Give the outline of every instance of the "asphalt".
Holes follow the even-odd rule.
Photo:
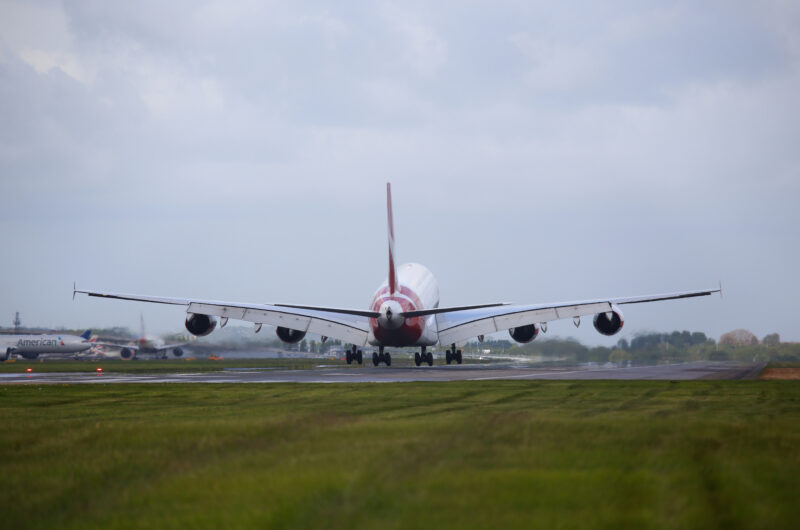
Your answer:
[[[748,379],[757,377],[764,364],[752,363],[708,362],[698,362],[651,366],[640,366],[617,368],[584,366],[568,368],[544,368],[521,364],[506,363],[418,367],[377,367],[341,368],[320,366],[314,369],[300,370],[241,369],[202,373],[139,374],[101,373],[44,373],[0,374],[0,384],[164,383],[379,383],[429,381],[436,382],[453,381],[520,380],[680,380],[707,379]]]

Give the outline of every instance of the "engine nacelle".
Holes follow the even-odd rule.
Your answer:
[[[624,324],[624,319],[621,310],[616,305],[612,305],[612,310],[608,312],[599,313],[594,316],[593,320],[593,324],[596,330],[600,333],[607,336],[612,336],[621,330]]]
[[[176,357],[181,357],[183,354],[184,353],[182,348],[178,347],[177,347],[173,349],[173,355]]]
[[[130,359],[134,356],[134,352],[132,349],[128,348],[122,348],[120,351],[120,357],[123,359]]]
[[[196,314],[192,313],[187,318],[185,324],[187,331],[196,336],[205,336],[211,333],[216,327],[217,323],[216,319],[212,316],[201,314]]]
[[[283,327],[276,327],[276,334],[282,342],[291,344],[299,342],[306,336],[306,332]]]
[[[528,343],[534,340],[537,336],[539,332],[539,326],[536,324],[531,324],[529,325],[521,326],[509,329],[509,334],[513,340],[519,343]]]

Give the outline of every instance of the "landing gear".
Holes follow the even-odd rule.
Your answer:
[[[347,364],[352,364],[353,361],[355,361],[359,364],[363,364],[363,352],[357,348],[354,344],[351,349],[346,352],[346,360]]]
[[[384,346],[379,346],[379,353],[373,352],[372,356],[372,360],[374,367],[381,363],[386,363],[387,366],[391,366],[391,356],[388,352],[384,352]]]
[[[414,358],[416,366],[420,366],[422,363],[426,363],[430,366],[434,365],[433,364],[433,356],[431,352],[426,352],[426,348],[424,345],[421,352],[415,352]]]
[[[454,360],[458,364],[462,364],[462,350],[455,350],[455,344],[452,344],[452,347],[446,351],[446,361],[449,366]]]

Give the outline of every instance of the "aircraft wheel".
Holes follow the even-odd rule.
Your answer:
[[[427,362],[429,366],[432,366],[433,364],[433,356],[431,352],[427,353]]]
[[[458,364],[462,364],[462,352],[461,350],[457,350],[455,357],[455,359]]]
[[[422,361],[421,357],[419,352],[415,352],[414,357],[414,361],[416,366],[418,367],[421,365]]]
[[[446,363],[449,365],[453,359],[453,355],[452,357],[451,352],[448,348],[448,350],[446,350],[446,356],[445,354]]]
[[[374,352],[373,351],[372,357],[372,361],[374,366],[376,366],[379,364],[380,360],[378,353]]]
[[[359,365],[363,364],[363,358],[362,351],[360,350],[357,351],[356,359]]]
[[[385,354],[385,362],[387,366],[391,366],[391,356],[388,352],[386,353]]]
[[[353,356],[350,351],[347,351],[346,354],[346,361],[348,365],[352,364],[353,360]]]

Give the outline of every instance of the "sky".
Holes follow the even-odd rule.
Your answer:
[[[292,303],[364,308],[387,274],[385,182],[393,186],[397,260],[424,263],[438,278],[442,306],[497,302],[537,303],[645,294],[723,286],[725,296],[626,306],[623,332],[606,340],[587,322],[576,330],[570,320],[550,324],[548,336],[571,336],[590,344],[609,344],[644,331],[698,330],[715,337],[736,327],[799,342],[797,268],[800,237],[800,4],[791,0],[680,2],[617,1],[603,2],[380,2],[0,1],[0,234],[0,324],[8,326],[18,310],[25,325],[46,327],[137,326],[141,312],[153,332],[181,331],[184,309],[83,297],[72,300],[72,287],[245,302]]]

